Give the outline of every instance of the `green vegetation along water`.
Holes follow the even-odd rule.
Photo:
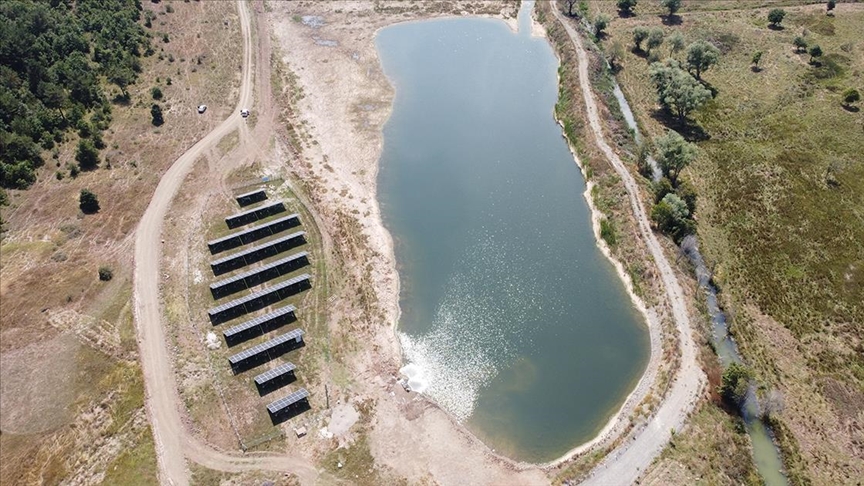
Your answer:
[[[647,329],[612,267],[595,245],[589,210],[582,196],[586,186],[552,115],[557,96],[557,60],[545,39],[532,38],[526,31],[516,34],[503,22],[484,19],[451,19],[397,25],[381,30],[376,41],[385,72],[397,90],[392,114],[386,126],[378,189],[386,225],[394,237],[402,287],[400,334],[411,387],[430,396],[495,450],[515,459],[536,462],[549,461],[593,437],[619,408],[644,371],[650,351]]]

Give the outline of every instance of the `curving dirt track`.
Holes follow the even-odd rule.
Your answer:
[[[588,74],[588,59],[579,35],[561,13],[553,1],[553,11],[557,19],[565,28],[577,52],[579,80],[587,110],[591,129],[599,147],[622,180],[626,188],[633,213],[639,224],[640,232],[655,262],[665,289],[678,333],[681,364],[675,375],[672,387],[655,414],[644,428],[638,431],[633,438],[607,456],[594,470],[591,475],[583,484],[632,484],[641,476],[668,443],[673,429],[680,430],[695,405],[705,382],[705,376],[697,361],[697,350],[682,290],[673,270],[650,226],[649,219],[640,199],[637,184],[622,161],[605,140]]]
[[[238,0],[237,4],[243,38],[243,69],[238,104],[233,114],[176,160],[161,179],[136,231],[135,246],[135,267],[133,281],[134,297],[133,302],[141,364],[145,382],[147,411],[151,422],[159,469],[159,479],[162,484],[183,485],[189,484],[188,460],[211,469],[229,472],[256,470],[284,471],[296,474],[303,484],[313,483],[318,474],[316,469],[306,461],[282,455],[236,455],[213,449],[193,436],[184,424],[181,410],[182,406],[177,390],[168,343],[161,319],[159,281],[162,227],[167,211],[185,178],[199,158],[225,136],[243,126],[239,111],[241,107],[251,106],[253,90],[252,34],[250,26],[250,15],[244,1]]]

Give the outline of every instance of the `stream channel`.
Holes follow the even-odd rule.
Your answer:
[[[732,363],[743,363],[736,344],[729,333],[726,316],[718,304],[717,290],[711,281],[711,275],[698,248],[696,237],[691,235],[682,244],[682,248],[695,268],[698,282],[706,297],[706,306],[712,323],[712,343],[723,367],[727,367]],[[783,472],[783,466],[779,451],[773,441],[771,432],[760,417],[760,407],[754,391],[751,387],[741,411],[747,432],[750,436],[753,449],[754,463],[767,486],[784,486],[789,483]],[[618,83],[614,81],[613,93],[619,105],[621,112],[637,143],[642,143],[642,138],[632,111]],[[652,177],[655,182],[663,176],[654,158],[648,158],[652,169]]]
[[[476,18],[444,19],[400,24],[382,29],[375,40],[383,68],[395,90],[393,112],[385,127],[379,178],[379,196],[385,224],[393,236],[401,284],[399,332],[410,388],[428,396],[498,453],[527,462],[546,462],[593,438],[619,409],[644,372],[651,351],[647,328],[614,268],[598,249],[584,192],[587,186],[552,115],[558,93],[556,56],[545,38],[531,37],[531,3],[526,1],[520,10],[518,34],[500,20]]]

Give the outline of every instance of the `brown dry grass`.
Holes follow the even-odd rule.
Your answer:
[[[175,12],[166,13],[167,3],[142,2],[144,7],[158,12],[151,31],[170,33],[170,43],[163,43],[160,34],[152,39],[156,55],[142,60],[144,74],[129,89],[132,101],[128,106],[114,105],[111,129],[104,134],[107,147],[102,153],[102,167],[71,179],[64,168],[74,158],[75,136],[43,170],[37,183],[27,191],[10,191],[11,206],[2,209],[7,231],[0,249],[2,317],[0,321],[0,348],[5,358],[28,346],[39,346],[65,335],[74,337],[60,354],[71,353],[77,366],[64,367],[52,360],[36,361],[39,374],[58,376],[70,385],[69,416],[43,433],[13,435],[3,426],[1,461],[3,484],[24,484],[41,477],[44,482],[59,482],[74,476],[81,483],[98,482],[107,469],[117,481],[132,477],[151,483],[155,480],[155,457],[143,407],[143,386],[135,359],[136,347],[129,303],[130,291],[132,234],[162,173],[191,143],[218,123],[228,112],[239,72],[239,30],[234,4],[227,2],[177,2],[169,2]],[[161,85],[166,124],[156,129],[150,124],[151,87]],[[97,215],[85,216],[78,211],[78,192],[87,187],[98,195],[102,209]],[[100,283],[96,274],[102,264],[114,268],[114,280]],[[63,396],[35,385],[31,390],[43,400]],[[198,116],[194,107],[203,102],[209,106],[206,116]],[[3,381],[7,383],[14,368],[3,367]],[[61,182],[54,177],[58,170],[67,175]],[[68,379],[86,373],[84,380]]]
[[[861,223],[863,185],[860,160],[862,112],[840,107],[840,92],[848,86],[862,88],[864,67],[859,31],[864,22],[864,9],[859,5],[840,3],[833,17],[825,15],[824,5],[795,6],[804,2],[777,2],[789,12],[780,30],[767,29],[765,2],[685,2],[678,24],[664,24],[656,5],[640,2],[634,17],[618,19],[612,2],[590,2],[589,16],[604,12],[614,18],[602,43],[607,48],[616,41],[626,48],[619,79],[643,131],[653,137],[665,130],[649,80],[647,60],[632,53],[631,33],[635,26],[662,26],[666,33],[682,32],[687,43],[704,38],[721,48],[721,62],[702,76],[720,95],[692,118],[709,138],[698,142],[702,153],[686,173],[701,195],[697,215],[703,252],[715,266],[716,280],[723,290],[721,298],[732,319],[732,329],[744,355],[768,389],[777,387],[785,396],[786,410],[778,416],[778,434],[792,483],[840,484],[864,476],[860,411],[853,416],[854,403],[860,401],[864,366],[860,322],[864,322],[864,286],[861,281],[864,229]],[[790,42],[796,34],[820,45],[825,53],[821,66],[808,65],[808,56],[795,53]],[[760,72],[750,70],[750,59],[755,51],[764,51]],[[661,58],[670,54],[668,45],[660,46]]]

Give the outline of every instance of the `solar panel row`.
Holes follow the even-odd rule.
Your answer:
[[[235,196],[235,199],[240,206],[242,207],[258,202],[265,200],[267,197],[266,192],[262,189],[259,189]]]
[[[277,234],[287,229],[300,225],[299,215],[295,213],[290,215],[279,218],[261,225],[256,226],[207,242],[211,254],[215,254],[257,241],[266,237]]]
[[[215,300],[243,290],[248,289],[260,284],[288,274],[300,268],[309,264],[308,253],[304,251],[281,259],[258,268],[233,276],[210,285],[210,290]]]
[[[279,283],[265,289],[228,302],[207,311],[212,324],[216,325],[244,314],[258,310],[277,302],[311,287],[310,277],[307,273]]]
[[[284,325],[296,320],[295,312],[296,310],[294,306],[289,305],[280,308],[273,312],[255,318],[247,321],[223,331],[223,336],[230,347],[255,337],[263,335]]]
[[[215,275],[220,275],[243,267],[257,262],[269,257],[273,256],[305,243],[305,232],[302,231],[290,234],[271,241],[216,260],[210,263],[211,268]]]
[[[259,207],[250,209],[225,218],[227,226],[232,229],[285,211],[284,203],[280,201],[276,201]]]

